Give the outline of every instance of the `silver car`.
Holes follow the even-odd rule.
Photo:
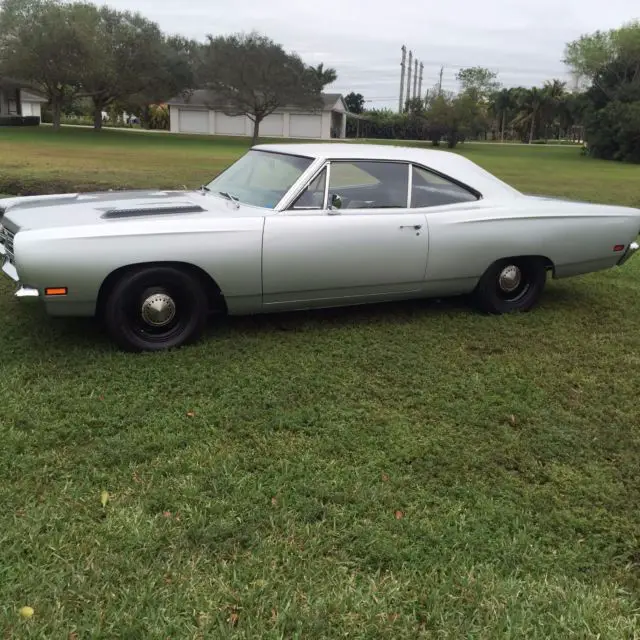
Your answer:
[[[115,343],[128,350],[162,350],[196,340],[212,311],[234,315],[346,305],[401,299],[467,294],[480,310],[495,314],[530,310],[540,298],[548,273],[558,279],[622,265],[639,248],[640,210],[525,196],[464,157],[448,152],[405,147],[326,143],[257,145],[207,185],[193,192],[149,191],[94,193],[12,198],[0,201],[2,271],[17,283],[16,298],[42,301],[51,316],[100,316]]]

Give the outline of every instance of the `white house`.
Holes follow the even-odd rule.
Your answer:
[[[19,116],[26,117],[31,116],[41,118],[42,105],[48,101],[36,91],[17,81],[4,78],[0,78],[0,117],[15,116]]]
[[[263,137],[273,137],[319,139],[346,138],[346,121],[348,109],[341,94],[322,94],[322,106],[315,112],[304,110],[294,106],[280,108],[265,118],[260,124],[259,134]],[[180,96],[169,101],[171,131],[177,133],[236,136],[251,136],[253,132],[253,123],[248,116],[227,116],[221,106],[221,99],[215,92],[204,90],[196,90],[184,96]]]

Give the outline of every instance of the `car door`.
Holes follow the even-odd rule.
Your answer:
[[[428,229],[424,212],[410,210],[408,206],[410,166],[406,163],[369,161],[332,161],[314,178],[290,208],[266,219],[263,242],[263,302],[265,306],[314,306],[355,302],[367,298],[382,298],[401,297],[421,289],[425,276],[428,247]]]

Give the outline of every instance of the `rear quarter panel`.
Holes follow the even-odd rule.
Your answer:
[[[427,274],[428,286],[437,290],[449,280],[460,293],[472,290],[481,276],[492,263],[503,258],[529,255],[544,256],[554,264],[554,277],[566,277],[609,268],[615,265],[622,255],[613,251],[614,245],[627,244],[634,240],[640,230],[640,211],[619,207],[610,207],[578,203],[534,201],[524,197],[501,203],[482,201],[468,205],[441,207],[427,212],[430,238]]]

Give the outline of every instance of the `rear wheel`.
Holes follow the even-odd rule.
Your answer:
[[[499,261],[495,263],[485,272],[473,293],[472,298],[475,306],[486,313],[501,314],[519,311],[528,311],[536,305],[544,289],[546,281],[546,269],[544,261],[539,258],[514,258]]]
[[[158,351],[181,346],[198,338],[205,327],[207,316],[207,296],[199,281],[188,273],[173,267],[149,267],[125,273],[109,292],[104,309],[104,318],[107,331],[113,340],[122,348],[129,351]]]

